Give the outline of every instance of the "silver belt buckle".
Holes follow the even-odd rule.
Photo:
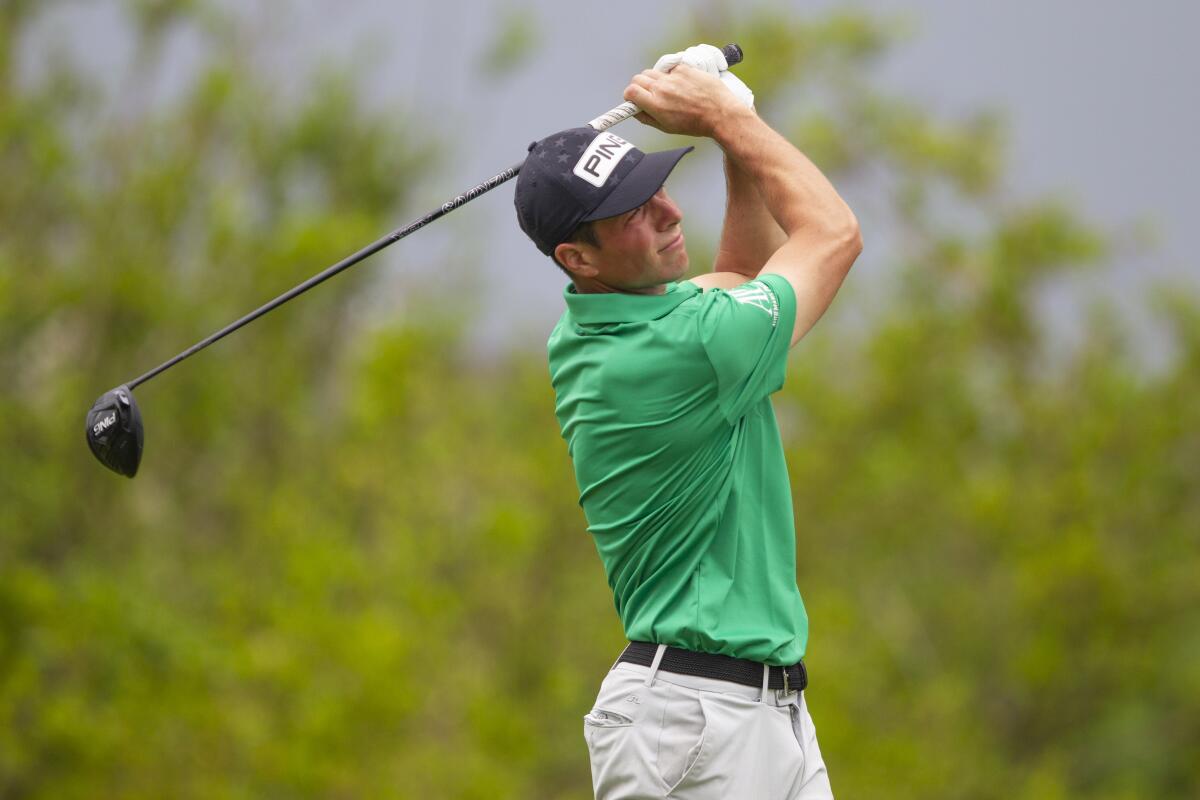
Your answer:
[[[781,665],[781,670],[783,678],[783,692],[785,695],[790,693],[789,682],[787,667]]]

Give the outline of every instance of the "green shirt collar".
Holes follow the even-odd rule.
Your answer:
[[[581,294],[575,291],[575,284],[569,284],[564,291],[564,297],[571,316],[575,322],[583,324],[631,322],[645,322],[663,317],[689,298],[700,292],[699,287],[689,281],[682,283],[669,283],[662,295],[649,295],[618,293],[597,293]]]

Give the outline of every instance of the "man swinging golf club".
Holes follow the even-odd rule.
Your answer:
[[[727,209],[714,271],[682,283],[689,262],[678,208],[662,186],[687,149],[647,154],[613,134],[585,128],[562,130],[533,144],[519,174],[515,202],[521,229],[572,279],[565,291],[566,310],[549,338],[548,353],[558,421],[573,463],[585,514],[630,642],[606,677],[584,725],[596,798],[830,798],[831,788],[804,699],[807,616],[795,581],[796,543],[789,484],[780,436],[769,396],[783,385],[788,351],[825,312],[862,247],[856,218],[817,167],[755,114],[751,91],[729,73],[720,50],[704,45],[662,58],[656,68],[635,76],[623,95],[642,110],[637,119],[666,132],[712,139],[724,152]]]

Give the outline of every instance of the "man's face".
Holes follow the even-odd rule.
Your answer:
[[[595,221],[593,228],[600,242],[599,248],[584,245],[587,264],[595,273],[585,276],[612,290],[646,293],[659,293],[663,284],[679,280],[687,273],[688,257],[681,227],[682,214],[663,188],[649,200],[631,212]]]

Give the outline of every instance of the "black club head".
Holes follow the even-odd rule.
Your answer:
[[[141,415],[130,389],[123,385],[106,393],[99,398],[88,413],[86,434],[89,447],[99,461],[111,470],[131,478],[135,476],[141,459],[144,437]]]

